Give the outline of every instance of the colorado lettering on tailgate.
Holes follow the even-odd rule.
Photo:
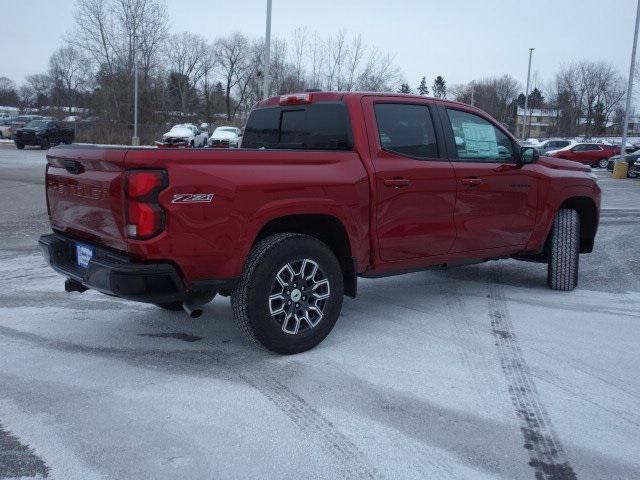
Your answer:
[[[79,184],[74,179],[74,183],[66,182],[60,179],[55,179],[49,178],[47,181],[47,186],[48,190],[54,190],[57,194],[65,196],[65,195],[91,199],[96,200],[101,200],[109,198],[109,192],[106,188],[89,184]]]

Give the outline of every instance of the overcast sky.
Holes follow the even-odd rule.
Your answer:
[[[430,86],[435,75],[443,75],[448,85],[508,72],[523,84],[526,78],[528,47],[535,47],[533,68],[541,82],[551,79],[562,63],[582,59],[610,61],[627,76],[635,16],[635,0],[451,0],[319,0],[314,2],[302,0],[273,0],[273,35],[287,38],[295,27],[304,26],[325,36],[345,28],[350,35],[360,33],[367,44],[392,53],[407,82],[414,88],[425,74]],[[61,36],[72,28],[75,0],[0,0],[1,76],[7,76],[20,84],[26,75],[46,70],[49,55],[61,44]],[[201,34],[210,39],[238,30],[250,36],[264,36],[266,0],[167,0],[172,32],[187,31]]]

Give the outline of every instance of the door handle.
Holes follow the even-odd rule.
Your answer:
[[[467,177],[469,178],[464,178],[460,181],[463,185],[474,186],[478,186],[483,183],[483,179],[475,177]]]
[[[408,179],[404,178],[394,178],[392,179],[385,179],[384,181],[384,185],[390,187],[400,188],[405,187],[410,185],[410,181]]]

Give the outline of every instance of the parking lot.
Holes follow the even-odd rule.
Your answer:
[[[380,478],[397,479],[640,479],[640,254],[640,180],[611,180],[607,171],[597,171],[603,194],[602,216],[594,253],[582,256],[579,288],[569,293],[547,290],[545,265],[507,260],[453,269],[429,271],[375,280],[360,280],[357,300],[345,299],[343,313],[331,335],[313,351],[285,358],[262,351],[245,341],[234,324],[228,298],[217,298],[199,319],[109,297],[93,292],[65,294],[64,279],[46,266],[36,247],[38,235],[49,230],[44,193],[45,152],[33,149],[18,151],[10,144],[0,144],[0,432],[0,478],[101,479]]]

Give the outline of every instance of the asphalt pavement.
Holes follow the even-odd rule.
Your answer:
[[[608,172],[597,172],[603,192],[603,212],[594,253],[581,256],[579,288],[569,293],[548,290],[544,265],[509,260],[360,282],[357,300],[345,299],[342,315],[330,336],[314,350],[288,358],[260,351],[242,337],[234,324],[228,298],[217,298],[199,319],[90,292],[65,294],[64,279],[45,265],[36,248],[38,235],[49,231],[44,193],[45,152],[0,143],[0,478],[107,479],[249,479],[261,478],[470,479],[640,479],[640,321],[640,180],[610,180]]]

